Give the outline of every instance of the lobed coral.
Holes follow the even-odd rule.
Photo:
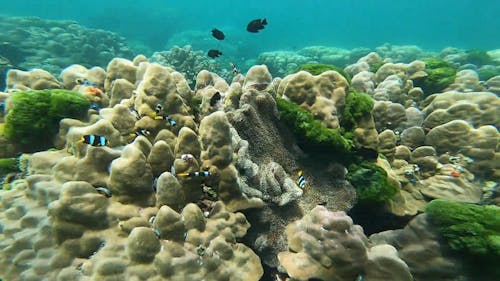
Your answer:
[[[349,74],[343,69],[340,67],[334,65],[322,64],[302,64],[297,67],[294,72],[302,71],[306,71],[312,74],[313,75],[318,75],[326,71],[331,70],[335,71],[342,75],[347,81],[350,86],[351,82],[351,78]]]

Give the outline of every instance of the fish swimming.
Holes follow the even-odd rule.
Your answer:
[[[100,110],[100,108],[98,104],[94,102],[92,104],[91,102],[90,109],[92,109],[98,111]]]
[[[148,130],[144,129],[140,129],[135,132],[128,135],[132,138],[134,138],[140,136],[144,136],[146,137],[150,135],[152,133]]]
[[[105,146],[108,144],[108,140],[103,136],[95,135],[91,134],[89,135],[84,135],[78,142],[84,143],[88,144],[92,146]]]
[[[157,120],[167,120],[165,121],[169,122],[170,126],[174,127],[175,125],[176,127],[176,121],[172,119],[172,118],[167,115],[161,116],[160,114],[159,116],[155,116],[154,119]]]
[[[221,92],[216,92],[210,99],[210,106],[214,106],[215,105],[220,101],[222,97],[220,93]]]
[[[223,53],[218,50],[214,49],[210,49],[207,54],[210,58],[214,59],[222,55],[222,54]]]
[[[194,157],[192,154],[182,154],[181,157],[182,160],[187,162],[191,162],[194,161],[195,158]]]
[[[213,29],[212,30],[212,36],[217,39],[220,40],[224,40],[225,36],[223,32],[215,28]]]
[[[260,29],[261,30],[264,29],[265,25],[267,25],[267,21],[264,17],[264,19],[256,19],[249,22],[247,26],[247,31],[253,33],[258,33]]]
[[[300,170],[298,172],[298,178],[297,183],[300,188],[304,189],[305,186],[307,182],[305,179],[304,174],[303,176],[303,172],[304,171]]]
[[[163,108],[161,104],[157,104],[155,110],[156,114],[159,115],[161,114]]]
[[[94,189],[96,190],[96,191],[101,194],[107,197],[108,198],[110,198],[112,195],[111,191],[108,189],[104,187],[98,187]]]
[[[203,171],[201,172],[183,173],[177,173],[176,176],[185,177],[207,177],[211,176],[211,173],[208,171]]]
[[[235,75],[235,76],[239,74],[239,71],[235,63],[231,62],[228,64],[231,66],[233,75]]]
[[[75,80],[76,83],[81,85],[86,86],[96,87],[97,85],[96,83],[88,80],[89,79],[83,78],[80,77]]]

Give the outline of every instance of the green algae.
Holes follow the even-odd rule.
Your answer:
[[[5,175],[12,172],[16,172],[19,171],[18,163],[18,159],[16,158],[0,158],[0,176]]]
[[[352,131],[357,123],[364,117],[370,114],[372,110],[374,105],[374,101],[368,94],[352,91],[346,96],[345,103],[343,118],[341,123],[344,128],[349,131]]]
[[[481,274],[492,280],[500,280],[500,269],[497,264],[500,259],[500,207],[492,205],[481,206],[472,204],[456,202],[444,200],[434,200],[427,205],[425,211],[431,222],[437,226],[440,233],[450,247],[467,262],[467,267],[474,275]]]
[[[425,71],[428,76],[414,80],[414,86],[419,87],[423,90],[425,95],[428,96],[432,94],[441,92],[454,82],[456,75],[457,71],[451,64],[441,59],[432,57],[423,59],[426,65]]]
[[[299,144],[306,151],[323,155],[327,155],[331,153],[338,156],[344,157],[352,153],[353,147],[352,136],[348,134],[343,134],[342,130],[328,128],[321,123],[321,121],[314,119],[313,115],[308,111],[299,107],[299,106],[294,103],[281,98],[276,98],[277,107],[280,114],[280,119],[291,128],[293,132],[296,136]]]
[[[362,162],[349,166],[349,172],[346,176],[346,178],[354,187],[358,196],[358,202],[362,205],[376,205],[384,203],[393,198],[397,192],[397,187],[389,182],[388,180],[386,171],[381,167],[368,161],[362,161]]]
[[[27,150],[33,150],[50,147],[53,139],[59,128],[59,121],[64,118],[82,118],[86,113],[91,103],[85,97],[78,93],[66,90],[54,89],[55,90],[24,91],[15,93],[11,98],[12,106],[5,118],[4,134],[7,139],[20,145]]]

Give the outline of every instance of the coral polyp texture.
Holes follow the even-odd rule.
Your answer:
[[[278,278],[285,280],[437,280],[437,275],[452,280],[468,274],[460,262],[446,251],[450,247],[469,254],[493,254],[498,230],[485,219],[450,225],[441,223],[432,212],[438,203],[430,203],[426,216],[421,214],[432,199],[445,199],[457,204],[499,204],[500,152],[498,76],[483,81],[472,69],[461,69],[458,50],[447,50],[439,54],[428,54],[413,46],[399,47],[382,46],[377,52],[309,47],[295,53],[262,54],[264,64],[251,66],[246,73],[235,73],[230,84],[227,71],[211,72],[215,66],[190,48],[177,48],[150,59],[140,54],[132,60],[121,57],[111,58],[106,67],[66,63],[58,78],[43,69],[8,70],[5,91],[0,93],[0,101],[5,110],[0,113],[0,170],[3,180],[0,196],[0,276],[3,280],[255,280]],[[373,225],[383,230],[403,228],[366,237],[359,214],[368,209],[365,233],[374,234]],[[488,241],[471,235],[475,231],[488,234]],[[347,66],[332,70],[319,63]],[[312,65],[297,73],[298,66],[307,63]],[[419,59],[440,56],[440,62]],[[452,69],[457,75],[440,75]],[[469,53],[481,61],[482,54]]]

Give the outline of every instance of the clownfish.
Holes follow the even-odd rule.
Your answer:
[[[182,173],[177,173],[176,176],[185,177],[207,177],[211,176],[211,173],[208,171],[203,171],[201,172]]]
[[[139,136],[141,135],[146,137],[150,135],[152,133],[148,130],[144,129],[139,129],[139,130],[133,133],[129,134],[129,136],[134,138]]]
[[[297,174],[298,174],[297,184],[300,188],[304,189],[304,188],[307,183],[303,174],[303,171],[301,170],[299,170]]]
[[[162,115],[158,115],[153,118],[156,120],[166,120],[170,125],[170,126],[174,127],[176,125],[176,121],[172,119],[172,118],[167,115],[161,116]]]
[[[90,145],[93,146],[105,146],[108,144],[108,140],[103,136],[95,135],[91,134],[89,135],[84,135],[80,140],[76,141],[80,143],[85,143]]]
[[[157,104],[155,109],[155,113],[158,115],[160,115],[162,111],[163,108],[161,104]]]

